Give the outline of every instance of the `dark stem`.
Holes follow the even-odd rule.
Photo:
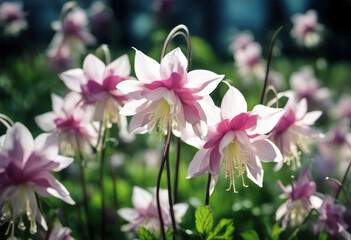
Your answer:
[[[174,203],[177,203],[178,197],[178,185],[179,169],[180,162],[181,146],[181,139],[179,138],[177,138],[177,149],[176,166],[175,173],[174,190]]]
[[[348,173],[351,167],[351,159],[350,161],[347,168],[342,180],[341,184],[338,188],[337,193],[336,193],[334,202],[335,204],[339,196],[343,186],[344,186]]]
[[[156,193],[157,208],[159,217],[160,225],[160,230],[162,237],[162,239],[166,240],[166,236],[165,232],[164,225],[161,208],[160,202],[160,198],[159,194],[160,190],[161,179],[164,167],[165,164],[167,160],[167,156],[169,156],[169,149],[171,132],[169,127],[165,141],[165,143],[162,160],[157,180]]]
[[[79,160],[80,176],[80,180],[82,188],[83,202],[84,209],[87,223],[87,225],[86,227],[88,228],[89,236],[90,239],[94,239],[94,235],[93,226],[92,226],[89,212],[88,201],[87,193],[86,182],[84,166],[84,158],[81,152],[79,142],[76,138],[77,150]]]
[[[171,219],[172,221],[173,235],[173,239],[175,240],[177,237],[177,231],[175,218],[174,213],[172,197],[171,182],[170,170],[169,157],[169,144],[168,146],[168,150],[166,156],[166,165],[167,175],[168,193],[169,203]]]
[[[269,70],[272,57],[273,48],[276,41],[277,37],[279,33],[283,27],[282,26],[276,30],[273,36],[270,47],[267,62],[266,72],[264,84],[262,91],[261,97],[260,104],[263,104],[266,91],[268,80]]]
[[[110,172],[112,180],[113,188],[113,199],[115,214],[118,208],[118,203],[117,192],[116,177],[116,173],[115,169],[112,164],[110,161]]]
[[[348,192],[345,187],[346,186],[342,185],[342,183],[336,179],[328,177],[324,178],[327,180],[325,181],[331,181],[333,182],[341,188],[341,189],[344,193],[349,204],[351,204],[351,199]]]
[[[104,179],[104,170],[105,158],[106,148],[105,144],[106,140],[106,134],[107,130],[104,126],[103,128],[102,141],[100,156],[100,178],[101,198],[101,214],[100,212],[101,218],[101,223],[100,227],[101,233],[101,239],[103,240],[105,236],[104,237],[105,231],[105,198]]]
[[[211,175],[209,172],[208,174],[208,178],[206,192],[205,205],[208,206],[209,206],[210,192]]]

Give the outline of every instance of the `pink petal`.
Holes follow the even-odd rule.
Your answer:
[[[91,54],[90,54],[84,59],[83,66],[84,74],[88,81],[89,80],[95,81],[97,82],[101,84],[102,84],[103,78],[103,74],[105,69],[105,65],[100,59],[95,56]]]
[[[56,158],[58,154],[59,149],[58,146],[58,137],[56,133],[43,133],[45,134],[40,134],[34,141],[34,153],[49,160],[52,160]]]
[[[19,123],[15,123],[12,128],[8,129],[7,131],[5,140],[3,148],[13,160],[18,162],[19,164],[23,164],[25,163],[32,152],[34,143],[33,138],[30,132],[29,131],[23,124]]]
[[[210,71],[204,70],[193,70],[187,74],[188,81],[186,85],[185,86],[193,91],[196,95],[200,96],[204,96],[208,95],[217,87],[220,82],[224,77],[224,75],[218,75]]]
[[[122,208],[117,211],[118,215],[119,215],[124,219],[129,222],[133,222],[134,221],[140,216],[138,212],[135,210],[131,208]]]
[[[135,63],[135,73],[139,81],[143,82],[144,83],[150,83],[156,80],[161,80],[160,72],[160,67],[159,63],[142,53],[142,52],[135,49],[136,50]]]
[[[55,160],[56,163],[58,163],[58,166],[57,167],[53,169],[53,171],[58,172],[67,167],[72,163],[74,159],[72,158],[59,155],[58,155]]]
[[[254,154],[253,153],[249,153],[248,155],[249,163],[246,168],[248,178],[250,179],[260,187],[262,187],[263,179],[263,169],[261,164],[259,160],[255,158]]]
[[[179,47],[177,47],[177,48],[168,53],[165,57],[168,55],[172,55],[176,56],[181,65],[186,69],[187,67],[188,62],[187,59]]]
[[[48,112],[43,114],[42,114],[34,118],[36,123],[42,130],[47,132],[52,130],[56,128],[56,126],[53,120],[57,118],[57,114],[53,112]]]
[[[81,84],[83,84],[85,80],[84,81],[84,77],[83,70],[81,69],[76,68],[76,69],[69,70],[64,72],[59,75],[60,79],[63,80],[64,83],[70,90],[81,93]]]
[[[287,213],[287,208],[288,202],[285,202],[281,205],[280,205],[276,212],[275,220],[278,221]]]
[[[135,186],[133,188],[132,198],[132,202],[135,209],[140,213],[144,213],[148,210],[147,209],[152,202],[152,195],[147,191],[139,187]]]
[[[219,150],[223,156],[225,154],[226,148],[235,138],[235,131],[230,131],[226,133],[222,138],[219,144]]]
[[[315,121],[319,119],[322,114],[322,111],[314,111],[306,113],[302,120],[298,122],[300,123],[298,124],[309,125],[314,125]]]
[[[214,147],[216,148],[211,149],[210,160],[210,169],[211,174],[216,175],[218,175],[219,174],[222,161],[222,158],[220,153],[218,147]]]
[[[160,74],[162,79],[168,79],[170,78],[173,73],[178,73],[175,75],[179,76],[179,79],[177,78],[174,80],[185,80],[186,78],[186,65],[183,65],[180,61],[177,55],[179,55],[178,49],[180,52],[179,48],[178,48],[173,51],[167,54],[162,60],[160,66]],[[183,55],[181,52],[179,53],[182,55]],[[157,79],[160,80],[162,80],[161,79]]]
[[[200,149],[195,155],[192,161],[190,162],[188,172],[187,179],[198,176],[202,175],[207,171],[209,170],[209,164],[211,151],[206,149]]]
[[[127,54],[125,54],[115,60],[113,62],[106,66],[106,68],[104,72],[104,78],[106,78],[108,76],[113,76],[117,75],[121,77],[127,77],[130,75],[131,69],[129,59]]]
[[[259,116],[256,128],[252,131],[247,131],[251,134],[266,134],[270,132],[277,124],[285,112],[283,109],[279,108],[273,108],[267,107],[263,105],[257,105],[252,109],[252,114],[258,114]]]
[[[276,147],[274,143],[267,139],[263,139],[265,140],[254,141],[252,144],[255,150],[255,153],[257,157],[260,161],[267,162],[278,162],[282,161],[282,156],[280,150]]]
[[[224,96],[222,100],[221,107],[221,114],[224,119],[231,119],[235,117],[237,115],[243,112],[247,112],[247,104],[245,99],[241,93],[240,92],[240,91],[233,87],[230,87],[226,94]]]

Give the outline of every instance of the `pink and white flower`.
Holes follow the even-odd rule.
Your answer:
[[[234,55],[237,51],[245,49],[249,44],[253,42],[254,39],[253,38],[252,34],[251,34],[247,32],[242,32],[240,33],[234,37],[234,39],[230,45],[230,49],[233,53]]]
[[[63,44],[55,48],[51,48],[47,50],[47,56],[49,57],[49,61],[50,65],[53,69],[58,71],[65,70],[73,66],[75,66],[76,62],[76,61],[72,55],[70,49],[65,45]]]
[[[21,216],[25,213],[30,224],[30,231],[33,235],[37,230],[36,220],[40,223],[44,229],[48,229],[45,220],[41,214],[38,205],[35,194],[36,193],[42,197],[48,197],[53,196],[62,200],[69,204],[75,204],[66,188],[49,173],[49,171],[59,171],[72,163],[73,159],[58,155],[58,138],[56,134],[41,134],[34,141],[31,134],[25,126],[20,123],[15,123],[13,127],[8,129],[6,135],[0,136],[0,207],[2,218],[10,217],[10,223],[8,231],[11,229],[11,235],[13,238],[14,230],[14,223],[19,216],[19,228],[25,229],[24,223]]]
[[[292,227],[296,227],[302,223],[312,209],[317,209],[321,206],[322,202],[321,198],[315,195],[316,191],[316,184],[312,179],[309,167],[305,167],[302,171],[297,181],[293,181],[292,185],[284,186],[278,179],[278,183],[283,192],[283,198],[288,198],[288,200],[279,207],[276,212],[276,222],[283,218],[282,224],[282,228],[285,229],[288,224]]]
[[[331,100],[331,93],[328,88],[322,87],[319,81],[314,74],[313,69],[309,66],[303,66],[299,71],[295,72],[291,75],[290,81],[290,85],[293,91],[296,93],[298,101],[304,98],[306,98],[309,107],[321,106],[330,104]]]
[[[89,109],[84,109],[80,103],[81,99],[80,95],[73,92],[71,92],[66,95],[64,99],[54,94],[51,95],[53,111],[45,113],[36,117],[35,120],[39,127],[46,132],[54,131],[59,135],[60,151],[68,155],[73,155],[77,149],[77,142],[79,145],[79,150],[85,153],[91,153],[91,147],[96,146],[98,137],[98,131],[99,125],[91,123],[92,116],[93,112]]]
[[[293,15],[291,19],[294,25],[292,30],[291,31],[291,35],[297,42],[300,45],[308,47],[313,47],[319,44],[321,40],[321,31],[323,30],[323,26],[316,21],[318,21],[317,17],[317,13],[313,10],[309,10],[304,14],[297,14]]]
[[[322,112],[318,111],[307,112],[307,100],[304,98],[297,103],[295,95],[291,92],[286,92],[277,95],[284,96],[288,96],[289,99],[284,108],[285,112],[283,116],[270,134],[270,138],[278,147],[283,155],[284,159],[290,165],[292,161],[293,168],[301,166],[300,159],[301,153],[299,149],[306,153],[310,152],[309,148],[314,139],[323,137],[324,135],[318,130],[311,127],[320,116],[321,116]],[[276,165],[276,170],[279,170],[282,166],[284,162],[281,162]]]
[[[253,42],[249,43],[248,43],[246,47],[235,52],[234,55],[234,59],[239,71],[239,74],[246,78],[255,77],[259,79],[263,79],[264,77],[264,67],[262,64],[262,49],[258,42]]]
[[[157,125],[160,133],[166,133],[171,126],[173,129],[173,133],[178,136],[182,135],[188,125],[191,125],[194,132],[199,136],[205,132],[204,126],[206,126],[207,118],[204,110],[211,102],[209,95],[217,86],[223,78],[223,75],[218,75],[212,72],[205,70],[194,70],[188,73],[187,70],[188,61],[179,48],[177,48],[165,56],[162,60],[160,64],[136,49],[135,70],[138,80],[129,80],[121,82],[117,86],[120,90],[132,98],[122,109],[120,113],[129,116],[133,116],[129,128],[131,132],[138,133],[145,133],[153,130]]]
[[[73,69],[66,71],[59,75],[67,87],[71,90],[81,95],[84,105],[94,107],[94,112],[93,121],[105,121],[108,127],[111,127],[112,123],[117,123],[120,129],[119,134],[122,139],[126,141],[129,141],[133,140],[133,135],[129,134],[127,130],[127,120],[125,116],[119,114],[119,112],[130,97],[122,92],[120,88],[116,87],[119,83],[127,81],[125,80],[132,78],[129,76],[131,70],[128,56],[124,55],[118,58],[106,66],[100,59],[90,53],[85,59],[83,63],[83,69]]]
[[[339,204],[335,204],[333,199],[330,197],[328,197],[324,199],[322,204],[318,211],[320,215],[314,229],[316,233],[322,232],[324,229],[329,234],[327,235],[334,236],[339,235],[343,237],[343,238],[347,240],[351,240],[351,234],[345,230],[348,228],[347,224],[344,222],[343,217],[344,212],[345,213],[346,209],[343,205]]]
[[[28,26],[27,22],[25,18],[25,14],[23,11],[23,7],[22,3],[16,2],[3,2],[0,6],[0,22],[4,27],[4,33],[8,35],[16,35],[21,31],[27,29]]]
[[[48,240],[74,240],[74,238],[70,236],[71,232],[71,229],[67,227],[63,227],[59,225],[60,226],[56,226],[51,232],[49,236]]]
[[[242,94],[235,87],[231,87],[222,99],[221,109],[214,109],[215,125],[209,127],[208,135],[204,138],[205,143],[201,149],[197,152],[189,166],[187,179],[209,172],[212,176],[211,187],[211,193],[217,181],[221,166],[225,166],[226,176],[230,178],[230,185],[228,191],[232,186],[235,193],[236,191],[235,185],[235,175],[241,178],[245,187],[244,178],[244,174],[256,184],[261,187],[263,182],[263,170],[261,162],[278,162],[282,161],[282,156],[279,150],[268,138],[265,134],[269,133],[274,127],[285,112],[281,109],[275,109],[260,105],[255,106],[251,112],[247,112],[247,104]]]
[[[152,189],[152,194],[145,190],[139,187],[135,186],[133,188],[132,200],[133,208],[123,208],[118,210],[118,214],[129,223],[122,226],[122,231],[132,231],[136,233],[138,232],[140,226],[144,227],[153,232],[158,233],[160,228],[159,217],[157,208],[156,195],[156,188]],[[160,188],[160,203],[162,218],[164,222],[165,230],[172,227],[172,222],[169,209],[168,191]],[[182,218],[186,212],[188,208],[187,204],[180,203],[173,206],[175,219],[176,223],[180,223]]]
[[[343,95],[339,100],[336,107],[334,109],[336,110],[334,115],[341,118],[346,118],[350,120],[351,120],[351,96],[349,95]]]

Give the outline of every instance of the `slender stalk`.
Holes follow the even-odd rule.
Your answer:
[[[210,192],[211,175],[209,172],[208,174],[208,178],[206,192],[205,205],[208,206],[209,206]]]
[[[335,196],[334,203],[336,202],[344,185],[345,184],[348,173],[351,167],[351,159],[350,161],[347,168],[342,180],[341,185],[339,185],[337,192]]]
[[[348,192],[347,191],[344,185],[342,185],[342,183],[336,179],[328,177],[326,177],[325,180],[327,181],[331,181],[338,185],[344,193],[349,204],[351,204],[351,199]]]
[[[270,47],[267,62],[266,72],[264,84],[262,91],[261,97],[260,104],[263,104],[266,91],[268,80],[269,70],[272,57],[273,48],[276,41],[277,37],[279,33],[283,27],[281,25],[281,27],[277,29],[273,36]]]
[[[118,208],[118,204],[116,184],[116,174],[115,169],[112,165],[111,160],[110,163],[110,172],[112,180],[113,188],[113,199],[115,214]]]
[[[317,209],[313,208],[309,211],[309,212],[305,219],[303,221],[300,225],[296,227],[288,239],[289,240],[293,239],[298,233],[303,225],[307,223],[308,220],[312,214],[313,211]]]
[[[91,240],[94,239],[94,232],[90,217],[89,209],[88,204],[87,190],[86,186],[86,182],[84,166],[84,158],[80,149],[80,145],[78,139],[76,139],[77,148],[77,152],[79,161],[80,175],[80,180],[82,188],[83,202],[84,209],[86,218],[88,231],[89,233],[89,237]]]
[[[175,240],[177,237],[177,231],[175,218],[174,213],[172,197],[171,182],[170,170],[169,157],[169,144],[168,146],[168,150],[166,156],[166,163],[167,175],[168,193],[169,202],[170,212],[172,222],[173,234],[173,239]]]
[[[99,168],[100,179],[101,199],[101,214],[100,212],[101,218],[101,223],[100,227],[101,233],[101,238],[102,240],[105,239],[105,198],[104,179],[104,168],[105,160],[106,146],[105,146],[107,131],[108,131],[106,127],[104,125],[103,129],[102,140],[101,146],[102,146],[100,154],[100,170]]]
[[[178,197],[178,184],[179,168],[180,162],[181,146],[181,139],[179,138],[177,138],[177,149],[176,166],[175,172],[174,189],[174,203],[177,203]]]
[[[162,160],[157,180],[156,193],[157,208],[159,217],[160,225],[160,231],[163,239],[165,240],[166,238],[164,227],[164,223],[163,221],[159,195],[160,189],[161,179],[164,167],[165,164],[167,160],[167,156],[169,155],[169,148],[170,144],[171,128],[169,128],[167,132],[167,137],[166,135],[165,143]]]

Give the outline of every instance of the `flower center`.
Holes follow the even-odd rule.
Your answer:
[[[243,149],[238,141],[234,140],[227,146],[225,155],[225,159],[224,163],[225,165],[226,173],[225,178],[229,177],[230,179],[230,185],[228,189],[226,190],[228,191],[233,187],[234,194],[235,193],[239,193],[236,191],[235,184],[235,175],[236,173],[237,177],[241,177],[243,182],[243,187],[248,187],[249,186],[245,184],[244,179],[244,174],[246,170],[247,166],[251,167],[249,163],[248,152]]]
[[[152,130],[156,125],[158,121],[158,130],[156,133],[160,132],[161,133],[167,133],[169,127],[172,123],[173,121],[173,117],[171,113],[171,107],[167,101],[163,98],[162,98],[154,111],[150,113],[149,117],[151,128]]]

